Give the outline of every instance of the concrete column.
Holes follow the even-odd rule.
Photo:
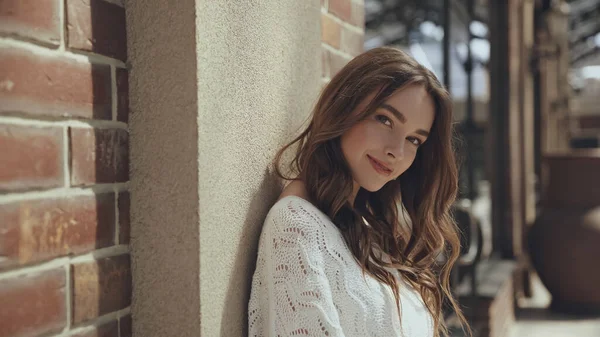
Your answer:
[[[131,179],[132,247],[134,291],[132,308],[134,336],[246,336],[246,312],[259,235],[264,217],[279,193],[279,184],[268,167],[276,150],[286,142],[308,116],[320,87],[320,2],[316,0],[304,1],[252,0],[234,1],[221,0],[164,2],[156,0],[126,2],[128,33],[128,50],[131,62],[130,83],[131,115]]]
[[[199,237],[200,233],[198,179],[198,101],[195,0],[184,0],[174,3],[155,0],[145,1],[126,1],[128,49],[130,57],[130,110],[131,239],[133,286],[132,314],[134,336],[199,336],[200,327],[199,278],[200,274]]]

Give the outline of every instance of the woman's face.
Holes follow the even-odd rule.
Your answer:
[[[348,163],[354,180],[355,192],[361,187],[371,192],[381,189],[386,183],[395,179],[408,169],[413,162],[419,146],[426,141],[434,120],[435,110],[434,101],[422,85],[411,85],[396,92],[369,116],[355,125],[341,137],[341,146],[344,157]],[[364,109],[376,94],[371,94],[358,106],[357,110]]]

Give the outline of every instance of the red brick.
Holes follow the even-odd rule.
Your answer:
[[[82,50],[101,54],[124,61],[127,59],[126,36],[125,11],[123,7],[101,0],[66,0],[67,18],[68,48]]]
[[[350,22],[352,17],[352,11],[351,0],[329,0],[328,9],[329,12],[335,15],[344,21]]]
[[[120,193],[118,197],[119,225],[119,244],[128,244],[130,241],[130,196],[129,192],[125,191]]]
[[[335,48],[339,48],[340,44],[341,27],[340,23],[335,20],[330,16],[326,14],[321,14],[321,40],[326,43]]]
[[[365,22],[364,4],[362,3],[358,3],[353,1],[352,4],[352,11],[350,23],[355,26],[362,28],[364,28]]]
[[[130,314],[119,319],[119,325],[120,337],[132,337],[132,319]]]
[[[128,134],[126,130],[120,129],[70,128],[71,174],[71,184],[75,186],[102,183],[124,182],[128,180]]]
[[[60,44],[60,0],[2,0],[0,3],[0,32],[10,35],[36,40],[56,46]]]
[[[355,30],[350,29],[346,27],[342,27],[341,42],[341,50],[351,55],[352,56],[356,56],[363,52],[364,48],[364,36],[362,32],[358,32]]]
[[[132,289],[131,284],[130,259],[129,255],[122,255],[114,257],[106,258],[93,262],[74,264],[71,269],[72,274],[73,322],[77,324],[102,315],[128,307],[131,302],[131,293]]]
[[[64,186],[63,162],[64,158],[63,149],[63,129],[59,127],[38,127],[0,124],[0,151],[2,158],[0,162],[0,191],[13,191],[37,188],[44,188]]]
[[[99,326],[90,327],[90,329],[73,335],[70,337],[119,337],[119,333],[118,322],[117,320],[113,320]]]
[[[123,122],[128,123],[129,107],[129,95],[128,72],[126,69],[118,68],[116,70],[116,79],[118,95],[117,112],[117,120]]]
[[[329,63],[330,75],[332,78],[351,60],[348,57],[341,55],[337,53],[330,52],[329,55]]]
[[[4,48],[0,50],[0,104],[0,114],[17,112],[35,115],[54,116],[69,116],[102,119],[112,119],[110,66],[77,62],[67,58],[38,55],[24,50]]]
[[[67,316],[65,292],[66,274],[64,267],[32,275],[28,275],[6,279],[0,281],[0,337],[15,337],[36,336],[60,331],[65,327]]]
[[[34,200],[17,201],[0,205],[0,256],[5,258],[0,263],[0,269],[41,261],[64,255],[84,253],[99,248],[114,245],[115,216],[115,202],[113,192],[103,194]]]

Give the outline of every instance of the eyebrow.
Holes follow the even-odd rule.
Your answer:
[[[407,122],[407,118],[399,111],[395,108],[388,104],[383,103],[380,107],[385,109],[389,111],[403,124]],[[429,132],[426,131],[422,129],[418,129],[417,131],[416,129],[416,133],[421,135],[425,137],[429,137]]]

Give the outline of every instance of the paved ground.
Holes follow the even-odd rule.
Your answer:
[[[533,297],[519,303],[520,309],[516,314],[517,322],[512,331],[511,337],[600,337],[600,317],[594,318],[586,318],[556,314],[546,309],[550,302],[551,297],[540,281],[535,277],[533,284]]]

